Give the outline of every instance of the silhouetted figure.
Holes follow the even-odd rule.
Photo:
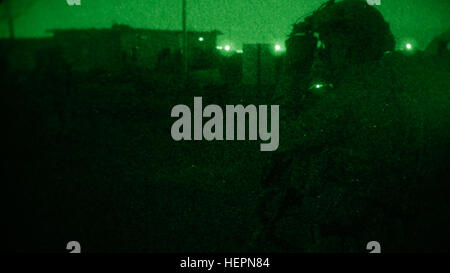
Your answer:
[[[287,43],[287,72],[293,74],[300,80],[310,77],[312,81],[327,81],[334,84],[339,83],[339,73],[349,65],[367,63],[381,59],[385,52],[394,50],[395,46],[394,38],[387,23],[377,9],[368,5],[365,1],[348,0],[339,2],[329,1],[323,5],[311,15],[295,25]]]
[[[174,67],[173,61],[173,57],[170,48],[164,48],[158,53],[157,60],[157,64],[156,66],[159,72],[164,73],[169,73],[173,72],[173,65]]]
[[[427,47],[425,51],[426,56],[449,57],[450,55],[450,30],[447,30],[447,31],[439,35],[432,40]]]
[[[409,66],[401,60],[393,60],[383,57],[385,52],[394,50],[395,42],[387,24],[379,12],[364,1],[348,0],[336,3],[330,2],[296,25],[287,43],[288,72],[276,98],[282,110],[280,118],[280,147],[273,155],[261,179],[262,194],[257,212],[261,221],[261,226],[255,233],[253,242],[255,246],[268,240],[278,240],[285,235],[281,248],[299,250],[332,249],[338,251],[347,250],[361,243],[370,234],[393,237],[391,243],[397,247],[404,247],[407,241],[395,236],[405,232],[413,220],[413,215],[420,205],[414,200],[423,194],[417,189],[435,183],[448,190],[442,179],[436,179],[443,172],[447,157],[439,150],[446,150],[450,120],[445,113],[450,105],[438,102],[448,100],[448,94],[434,87],[434,91],[427,94],[426,84],[414,81],[423,71],[412,73],[403,69]],[[433,152],[425,155],[424,150],[433,141]],[[432,110],[431,104],[438,105],[439,111]],[[381,225],[379,230],[370,225]],[[427,131],[426,126],[437,129]],[[435,162],[426,166],[427,162]]]
[[[350,65],[367,63],[382,59],[385,52],[394,50],[395,46],[395,41],[389,26],[385,21],[382,15],[377,9],[372,6],[368,5],[366,1],[352,0],[347,0],[325,6],[314,14],[312,19],[313,31],[317,33],[322,44],[320,60],[324,63],[323,70],[328,70],[329,74],[327,80],[338,83],[341,70]]]

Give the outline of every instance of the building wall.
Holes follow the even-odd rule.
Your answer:
[[[126,32],[121,34],[120,44],[122,49],[130,59],[135,59],[137,65],[147,68],[154,68],[156,65],[159,53],[164,49],[168,49],[173,52],[180,49],[180,44],[179,35],[175,35],[171,33],[161,32],[141,31],[143,32]]]
[[[27,39],[16,39],[12,40],[6,39],[0,40],[0,50],[2,51],[2,55],[5,56],[8,62],[13,70],[19,70],[28,71],[34,69],[36,60],[36,56],[40,50],[53,47],[55,44],[53,39],[49,38],[29,38]]]
[[[58,30],[52,31],[55,37],[51,38],[27,39],[1,40],[0,46],[9,52],[8,56],[14,68],[19,68],[25,70],[33,69],[35,62],[35,55],[40,49],[59,47],[65,59],[72,67],[73,71],[85,72],[94,70],[101,71],[119,70],[134,66],[152,69],[156,67],[160,52],[165,49],[169,49],[172,54],[181,54],[183,38],[182,32],[176,31],[167,31],[140,29],[134,29],[126,27],[114,27],[110,29]],[[204,57],[213,52],[216,45],[216,34],[212,32],[190,32],[188,38],[190,64],[198,62],[194,53]],[[203,37],[203,41],[199,41],[199,37]]]
[[[277,58],[273,52],[272,46],[268,44],[244,44],[243,49],[243,73],[242,82],[245,84],[251,84],[249,85],[259,84],[266,85],[275,84],[278,77],[279,72],[277,65]]]
[[[121,69],[123,56],[120,46],[118,34],[114,32],[94,31],[68,31],[68,32],[55,33],[55,43],[62,48],[64,56],[67,62],[72,65],[74,71],[107,70],[116,70]]]
[[[135,57],[138,65],[142,67],[151,68],[155,68],[157,64],[159,54],[164,50],[170,50],[171,54],[181,53],[183,48],[183,34],[180,32],[169,32],[159,31],[146,30],[142,31],[125,32],[121,34],[121,46],[130,58]],[[189,62],[191,65],[197,63],[200,56],[206,56],[210,55],[214,52],[216,45],[216,35],[212,33],[189,33],[188,38],[188,46]],[[202,42],[198,39],[202,37]]]
[[[208,33],[189,33],[188,38],[188,46],[189,64],[192,69],[209,69],[217,67],[216,53],[217,39],[217,35],[213,32]],[[203,37],[202,41],[199,40]]]

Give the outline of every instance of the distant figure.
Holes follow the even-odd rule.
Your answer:
[[[174,73],[178,75],[182,73],[183,71],[182,66],[183,68],[183,56],[181,50],[175,50],[174,54],[173,52],[173,57]]]
[[[173,56],[171,52],[170,48],[163,48],[158,54],[157,58],[157,62],[156,66],[159,72],[164,73],[169,73],[173,72]]]

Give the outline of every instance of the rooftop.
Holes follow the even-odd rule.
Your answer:
[[[158,29],[138,28],[134,28],[127,25],[119,25],[115,24],[110,28],[90,28],[78,29],[74,28],[66,29],[50,29],[45,32],[50,33],[56,34],[57,33],[81,32],[107,32],[111,31],[134,32],[148,32],[171,33],[180,34],[184,32],[181,30],[168,30]],[[191,30],[187,32],[191,34],[206,35],[211,34],[216,35],[220,35],[224,34],[219,30],[205,31],[195,31]]]

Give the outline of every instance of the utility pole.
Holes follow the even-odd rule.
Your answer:
[[[8,24],[9,33],[9,37],[12,41],[14,38],[14,21],[11,6],[10,0],[5,0],[4,2],[6,13]]]
[[[188,76],[188,43],[187,22],[187,0],[182,0],[182,18],[183,38],[183,78],[185,86],[187,84]]]

